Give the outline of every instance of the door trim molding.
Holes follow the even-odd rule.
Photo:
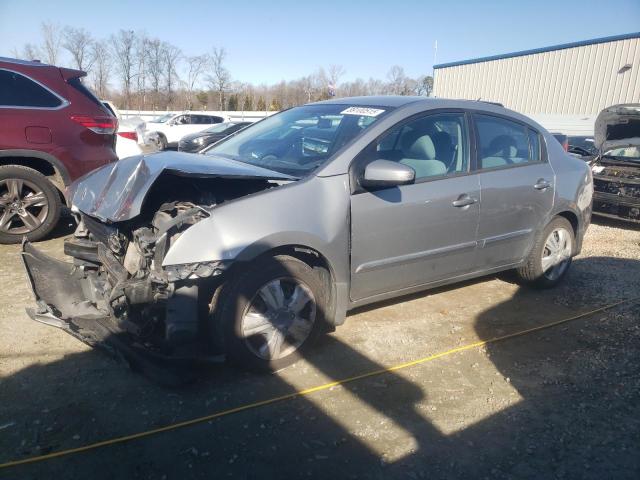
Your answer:
[[[519,237],[529,235],[534,230],[530,228],[528,229],[524,229],[486,238],[477,242],[480,244],[480,248],[483,248],[489,244],[491,244],[516,238]]]
[[[478,242],[474,241],[464,243],[417,252],[405,255],[388,258],[367,262],[360,265],[356,268],[354,273],[357,274],[396,266],[421,261],[425,258],[448,254],[455,251],[469,250],[477,247]]]

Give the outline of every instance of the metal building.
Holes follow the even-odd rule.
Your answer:
[[[634,33],[590,40],[507,54],[442,64],[434,66],[434,96],[441,97],[494,101],[502,103],[506,107],[536,117],[549,118],[556,116],[593,118],[604,108],[615,104],[640,102],[640,32]]]

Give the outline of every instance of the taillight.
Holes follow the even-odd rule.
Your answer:
[[[132,132],[118,132],[117,135],[121,136],[121,137],[136,141],[137,142],[138,141],[138,137],[136,132],[134,131]]]
[[[78,115],[74,115],[70,118],[77,123],[94,132],[100,134],[113,134],[117,129],[117,119],[110,116],[98,116]]]

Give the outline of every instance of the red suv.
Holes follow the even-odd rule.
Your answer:
[[[0,243],[19,243],[24,235],[30,240],[41,239],[53,229],[59,218],[65,198],[65,190],[69,183],[100,166],[118,160],[114,150],[117,121],[82,83],[80,79],[85,76],[85,72],[48,65],[38,62],[24,61],[0,57]]]

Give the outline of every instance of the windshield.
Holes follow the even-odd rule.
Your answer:
[[[293,108],[270,117],[217,144],[205,153],[209,155],[218,155],[294,176],[300,178],[310,173],[346,144],[388,112],[390,108],[367,107],[331,104],[317,104]]]
[[[223,132],[232,126],[234,125],[230,123],[220,123],[222,124],[217,124],[204,130],[204,132],[211,133],[221,133]]]
[[[173,114],[165,114],[158,117],[156,117],[150,120],[150,122],[155,123],[163,123],[167,121],[173,117]]]

